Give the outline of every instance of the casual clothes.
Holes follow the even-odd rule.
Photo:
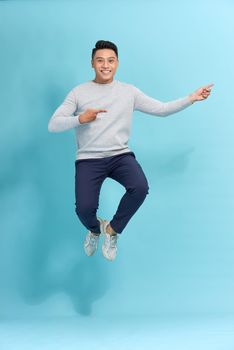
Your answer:
[[[57,109],[52,116],[49,122],[48,129],[52,132],[58,132],[70,129],[75,127],[77,147],[76,159],[99,158],[107,157],[131,151],[128,146],[128,142],[131,130],[132,116],[133,111],[136,110],[149,114],[163,117],[182,110],[192,104],[188,96],[172,101],[164,103],[146,95],[133,85],[114,80],[110,83],[102,84],[91,81],[86,82],[77,86],[70,91],[62,104]],[[106,109],[107,112],[98,113],[96,119],[91,122],[80,124],[78,116],[86,110],[91,108]]]
[[[140,165],[135,158],[135,154],[132,152],[122,154],[98,159],[92,159],[76,160],[75,165],[76,170],[75,175],[76,212],[80,220],[86,228],[95,233],[100,233],[100,224],[97,218],[96,214],[99,204],[99,197],[102,184],[107,177],[111,178],[125,187],[126,191],[120,202],[116,213],[110,223],[115,232],[121,233],[131,218],[143,202],[148,192],[149,187],[144,173]]]
[[[100,224],[96,215],[99,204],[99,195],[103,181],[108,177],[113,179],[125,187],[126,191],[119,203],[118,209],[110,223],[115,232],[121,233],[131,218],[144,201],[149,189],[148,183],[144,173],[134,154],[128,146],[128,142],[131,128],[133,110],[137,110],[149,114],[163,117],[180,111],[192,104],[188,96],[165,103],[148,96],[131,84],[114,80],[110,83],[102,84],[91,81],[86,82],[75,87],[70,91],[63,102],[56,110],[49,121],[48,128],[49,132],[59,132],[74,128],[76,134],[77,148],[75,164],[75,180],[76,212],[83,225],[93,233],[100,233]],[[94,121],[81,124],[78,117],[88,109],[104,109],[108,111],[99,113]]]

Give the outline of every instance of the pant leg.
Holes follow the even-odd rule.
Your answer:
[[[105,162],[101,159],[85,159],[83,160],[77,160],[75,163],[75,195],[76,199],[75,206],[75,211],[83,225],[89,230],[95,233],[100,233],[100,224],[98,220],[96,215],[99,204],[99,198],[101,186],[107,175],[106,170]]]
[[[116,157],[112,159],[110,167],[111,167],[111,171],[108,173],[108,177],[112,178],[121,184],[125,187],[126,191],[120,201],[119,205],[115,214],[113,218],[110,222],[111,227],[118,233],[121,233],[131,218],[142,204],[145,199],[149,189],[148,182],[144,173],[133,152],[125,154]]]

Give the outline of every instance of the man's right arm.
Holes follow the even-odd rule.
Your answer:
[[[56,110],[50,119],[48,125],[48,130],[51,132],[58,132],[65,131],[83,124],[93,122],[96,118],[98,113],[104,113],[108,111],[104,109],[88,109],[81,114],[74,116],[77,106],[76,99],[73,90],[66,96],[64,101]]]
[[[72,128],[76,127],[81,124],[79,118],[79,114],[78,116],[74,116],[74,114],[77,108],[76,99],[73,90],[71,90],[66,97],[62,104],[57,108],[52,116],[49,121],[48,126],[48,131],[51,132],[58,132],[65,131]]]

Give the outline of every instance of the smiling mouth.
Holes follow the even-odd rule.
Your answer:
[[[110,70],[101,70],[101,73],[107,74],[111,72]]]

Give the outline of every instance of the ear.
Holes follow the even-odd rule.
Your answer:
[[[91,60],[91,65],[93,69],[93,60]]]

